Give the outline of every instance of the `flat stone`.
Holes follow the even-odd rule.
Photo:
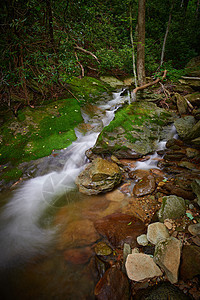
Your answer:
[[[166,227],[163,223],[157,222],[155,223],[151,223],[153,224],[148,225],[147,234],[147,238],[151,243],[155,245],[159,242],[166,239],[170,236],[168,231]]]
[[[160,266],[165,272],[168,278],[168,279],[172,284],[177,282],[178,280],[178,271],[180,263],[181,249],[181,242],[177,239],[173,237],[171,237],[167,239],[159,242],[156,246],[154,256],[154,262]]]
[[[200,235],[200,223],[196,223],[198,224],[193,224],[188,226],[188,231],[193,235]]]
[[[128,277],[132,280],[136,281],[140,281],[162,275],[162,273],[158,266],[154,263],[153,258],[152,258],[148,255],[141,253],[135,253],[133,254],[129,254],[127,258],[126,264],[125,264]]]
[[[96,286],[94,291],[95,299],[100,300],[110,299],[115,300],[119,300],[117,299],[124,300],[129,300],[129,284],[127,276],[119,270],[118,270],[116,266],[114,266],[107,270],[103,276],[99,281]]]
[[[143,177],[143,179],[139,180],[135,185],[133,189],[133,194],[138,197],[150,194],[155,190],[156,186],[155,182],[155,178],[151,175],[150,175]]]
[[[144,223],[140,220],[131,215],[124,214],[120,213],[114,213],[96,221],[94,225],[99,234],[100,234],[108,239],[112,246],[118,248],[123,248],[124,243],[128,243],[132,246],[136,246],[136,240],[137,236],[138,236],[145,232],[145,227]]]

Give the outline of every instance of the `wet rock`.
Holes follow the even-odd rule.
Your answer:
[[[144,223],[140,220],[131,215],[124,214],[120,213],[116,213],[105,217],[95,222],[95,227],[99,234],[100,234],[107,238],[113,247],[119,248],[123,248],[124,243],[130,244],[133,248],[136,244],[136,238],[143,233],[144,233],[145,229]]]
[[[173,285],[168,282],[165,282],[160,284],[152,286],[144,290],[138,291],[134,296],[134,300],[166,300],[170,299],[171,300],[187,300],[191,299],[191,298],[187,296],[177,287]]]
[[[187,110],[187,102],[185,98],[179,94],[177,93],[175,93],[175,96],[177,101],[177,105],[178,111],[180,115],[186,114]]]
[[[171,195],[175,195],[182,198],[192,200],[195,198],[195,194],[193,192],[191,187],[192,179],[190,180],[186,178],[179,177],[175,177],[175,179],[171,181],[163,183],[162,185],[159,185],[159,191],[165,194]]]
[[[169,139],[166,144],[166,148],[169,148],[173,150],[177,150],[181,149],[184,144],[183,141],[177,139],[171,138],[173,139]]]
[[[133,189],[133,194],[138,197],[150,194],[155,190],[156,186],[155,182],[155,178],[151,175],[149,175],[144,177],[136,183]]]
[[[118,300],[128,300],[129,298],[129,284],[127,276],[119,270],[118,271],[117,267],[113,266],[113,267],[107,270],[104,275],[99,281],[96,286],[95,289],[94,293],[96,298],[94,299],[103,300],[107,299]]]
[[[162,204],[160,209],[158,212],[158,217],[161,222],[162,222],[166,219],[175,219],[180,217],[185,214],[186,208],[185,204],[185,200],[181,197],[178,197],[174,195],[169,195],[171,196],[164,196],[162,199]]]
[[[75,264],[84,264],[88,262],[91,257],[92,257],[93,253],[92,249],[90,247],[87,247],[83,248],[77,248],[66,250],[64,253],[64,257],[66,261]]]
[[[198,156],[199,154],[200,156],[200,154],[199,150],[192,148],[186,148],[186,156],[189,158],[194,158]]]
[[[129,174],[129,178],[133,179],[137,181],[138,181],[144,178],[145,177],[150,175],[151,174],[150,170],[143,170],[137,169],[139,170],[130,171]]]
[[[181,243],[178,239],[171,237],[163,241],[160,241],[156,246],[154,255],[154,259],[155,263],[159,265],[165,272],[167,276],[169,281],[172,283],[176,283],[178,280],[178,271],[180,262],[181,250]]]
[[[151,243],[155,245],[159,242],[168,238],[169,238],[169,233],[166,227],[163,223],[157,222],[155,223],[151,223],[153,224],[148,225],[147,234],[147,238]]]
[[[108,193],[106,193],[106,198],[110,201],[112,201],[121,202],[124,198],[125,197],[123,193],[118,190],[113,190],[115,191],[112,191]]]
[[[104,242],[98,242],[100,243],[96,244],[94,250],[97,255],[103,256],[107,256],[111,254],[112,254],[112,249]]]
[[[125,266],[126,266],[127,276],[128,274],[129,279],[136,281],[140,281],[146,279],[152,278],[156,276],[160,276],[163,274],[162,273],[158,266],[154,263],[153,258],[152,258],[148,255],[141,253],[136,253],[132,254],[129,254],[127,258]]]
[[[178,134],[181,139],[188,139],[188,138],[191,133],[193,126],[194,128],[195,122],[195,118],[192,116],[185,116],[187,117],[180,118],[175,120],[174,124],[176,128]]]
[[[163,109],[157,107],[155,104],[144,101],[140,102],[135,102],[128,106],[123,108],[116,113],[115,118],[100,134],[95,145],[92,149],[93,152],[97,154],[103,153],[108,154],[114,154],[118,158],[133,158],[140,157],[156,150],[157,148],[157,141],[162,139],[161,136],[164,129],[172,120],[172,115],[168,112]],[[125,131],[121,134],[121,128]],[[114,134],[116,138],[112,138]],[[110,134],[112,132],[112,136]]]
[[[75,221],[68,224],[66,229],[62,232],[61,232],[57,247],[60,251],[68,247],[83,247],[89,245],[90,245],[95,242],[99,239],[99,236],[97,232],[94,227],[93,223],[89,220],[78,220],[80,221]]]
[[[180,268],[180,274],[181,278],[185,280],[192,279],[194,276],[199,275],[200,275],[200,247],[196,246],[189,245],[185,245],[183,248],[182,253],[182,258]]]
[[[105,192],[109,191],[113,189],[115,185],[119,184],[121,180],[121,173],[119,167],[114,163],[104,159],[98,157],[86,166],[85,170],[81,172],[76,181],[76,183],[79,187],[79,191],[85,194],[91,195],[92,194],[97,194],[101,192]]]
[[[188,231],[193,235],[200,235],[200,223],[196,223],[198,224],[192,224],[188,226]]]
[[[125,268],[125,263],[128,255],[131,254],[132,251],[130,245],[125,243],[123,249],[123,265]]]
[[[144,234],[137,237],[137,243],[142,246],[147,246],[148,245],[148,241],[147,236],[148,235]]]

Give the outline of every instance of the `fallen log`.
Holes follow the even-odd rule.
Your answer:
[[[165,79],[167,72],[167,70],[165,70],[163,74],[162,78],[158,78],[155,80],[144,85],[137,87],[133,90],[131,94],[132,100],[132,101],[136,101],[136,95],[139,90],[142,90],[151,86],[152,86]]]

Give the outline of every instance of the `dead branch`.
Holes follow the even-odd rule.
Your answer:
[[[76,96],[68,89],[59,81],[59,83],[63,89],[64,89],[68,92],[79,102],[80,102]]]
[[[142,90],[154,85],[161,81],[165,79],[167,72],[167,70],[165,70],[163,74],[162,78],[158,78],[155,80],[146,84],[135,88],[132,92],[132,98],[134,102],[136,99],[136,95],[139,90]]]
[[[77,62],[79,65],[81,69],[81,77],[84,77],[84,72],[85,74],[83,66],[80,62],[78,58],[77,52],[75,50],[75,55]]]
[[[95,56],[97,55],[95,55],[91,52],[87,50],[83,49],[85,48],[80,47],[77,45],[76,44],[75,49],[76,49],[90,55],[95,58],[96,61],[100,64],[100,63],[97,57]]]

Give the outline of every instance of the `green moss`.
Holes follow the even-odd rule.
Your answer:
[[[13,169],[6,171],[5,170],[2,176],[1,175],[2,179],[3,179],[7,182],[11,181],[12,180],[16,180],[22,176],[22,171],[17,168],[13,168]]]

